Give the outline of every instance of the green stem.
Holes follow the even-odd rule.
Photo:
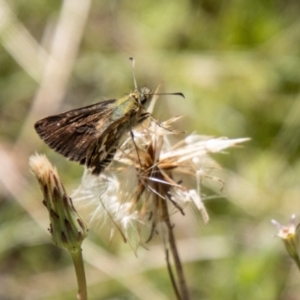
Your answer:
[[[295,256],[293,257],[296,264],[299,270],[300,270],[300,262],[298,254],[297,256]]]
[[[77,296],[79,300],[86,300],[88,299],[87,292],[86,280],[84,266],[82,254],[82,250],[80,249],[75,249],[78,251],[70,251],[73,261],[76,273],[78,289],[78,294]]]

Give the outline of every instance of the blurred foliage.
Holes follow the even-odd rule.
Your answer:
[[[135,57],[137,83],[154,88],[162,82],[164,91],[182,91],[186,99],[170,98],[160,100],[153,114],[160,120],[176,115],[186,116],[176,125],[182,130],[211,136],[248,137],[253,139],[239,149],[231,149],[224,155],[213,155],[223,168],[212,173],[225,181],[225,188],[220,192],[220,186],[207,178],[205,192],[207,196],[220,195],[205,202],[211,218],[209,225],[202,226],[197,212],[190,212],[184,217],[175,216],[178,239],[190,245],[190,250],[184,248],[180,250],[192,299],[264,299],[298,299],[300,275],[285,253],[280,240],[272,237],[276,230],[269,222],[273,218],[286,223],[292,213],[299,214],[300,184],[300,94],[300,2],[296,0],[259,1],[233,0],[140,1],[118,0],[93,1],[63,98],[59,106],[40,113],[34,112],[29,119],[40,83],[25,70],[8,44],[10,36],[6,34],[8,27],[15,22],[25,27],[33,38],[49,52],[51,48],[51,38],[63,8],[63,1],[0,0],[0,16],[8,4],[14,17],[10,24],[5,17],[0,25],[0,158],[1,163],[0,202],[0,299],[75,299],[76,283],[70,259],[66,253],[52,246],[47,233],[47,213],[42,207],[40,190],[27,168],[28,156],[36,151],[45,153],[58,168],[63,180],[70,191],[79,184],[82,168],[66,160],[46,147],[37,137],[33,128],[33,122],[47,115],[92,103],[99,100],[119,97],[129,92],[133,87],[129,57]],[[86,269],[91,299],[137,299],[127,285],[128,280],[132,285],[140,275],[144,281],[142,288],[166,295],[166,299],[173,299],[173,294],[164,264],[149,267],[143,273],[126,276],[122,280],[98,270],[90,261],[101,259],[103,252],[90,259]],[[136,259],[128,246],[124,245],[118,235],[109,243],[108,235],[94,228],[89,239],[98,243],[111,258],[138,260],[145,254],[141,249]],[[198,243],[204,247],[197,257],[190,257],[190,251]],[[27,46],[24,40],[14,47],[21,57]],[[214,237],[220,239],[220,244],[205,243]],[[153,241],[148,254],[151,258],[151,247],[161,243]],[[162,259],[165,254],[160,246]]]

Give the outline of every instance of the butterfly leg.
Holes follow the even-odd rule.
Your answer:
[[[160,127],[170,132],[175,133],[186,133],[183,131],[179,131],[173,130],[163,126],[163,125],[154,118],[153,117],[149,112],[148,112],[141,114],[140,119],[139,117],[138,123],[142,123],[145,120],[150,117],[153,122],[154,122]]]
[[[130,133],[134,146],[136,150],[137,155],[139,164],[141,168],[142,165],[139,154],[138,148],[136,144],[134,139],[134,135],[132,130],[130,130]]]
[[[141,123],[149,117],[152,115],[148,112],[144,112],[146,113],[142,113],[139,118],[138,121],[138,123]]]

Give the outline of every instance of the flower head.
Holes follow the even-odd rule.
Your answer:
[[[68,249],[70,251],[76,251],[80,250],[81,243],[88,234],[88,229],[86,223],[79,215],[74,207],[71,199],[67,194],[64,187],[61,182],[56,169],[51,165],[46,156],[37,154],[30,157],[29,164],[32,171],[35,175],[40,185],[44,198],[43,203],[48,210],[50,221],[50,228],[49,230],[52,236],[53,241],[57,246]]]
[[[300,224],[296,224],[296,216],[293,214],[291,217],[289,222],[287,226],[285,226],[281,225],[278,221],[274,220],[271,221],[273,225],[277,227],[278,231],[279,232],[275,235],[281,238],[289,255],[293,258],[299,268],[300,268],[299,246],[299,234],[297,230]]]
[[[93,219],[100,217],[113,222],[123,233],[128,240],[128,229],[132,228],[134,232],[139,233],[143,224],[150,228],[150,239],[154,232],[157,232],[157,225],[166,221],[168,212],[166,210],[171,209],[172,213],[177,211],[184,215],[184,209],[188,203],[193,203],[201,212],[205,223],[209,220],[200,192],[200,180],[207,175],[203,163],[207,162],[209,153],[218,152],[250,139],[231,139],[205,137],[193,134],[173,145],[169,136],[175,136],[181,134],[171,128],[171,124],[179,118],[173,118],[161,124],[151,120],[150,126],[133,132],[134,139],[130,136],[123,144],[115,157],[115,162],[103,173],[97,178],[92,179],[87,171],[83,179],[81,187],[76,191],[76,199],[88,196],[93,203],[97,203],[100,214],[93,212]]]

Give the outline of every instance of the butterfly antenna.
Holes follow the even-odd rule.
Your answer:
[[[134,66],[135,62],[134,58],[130,57],[129,59],[131,60],[132,66],[132,72],[134,84],[135,89],[137,90],[138,89],[136,80],[134,70]]]
[[[184,94],[180,92],[170,93],[158,93],[154,92],[156,93],[151,93],[151,95],[172,95],[179,96],[183,98],[185,98]]]

